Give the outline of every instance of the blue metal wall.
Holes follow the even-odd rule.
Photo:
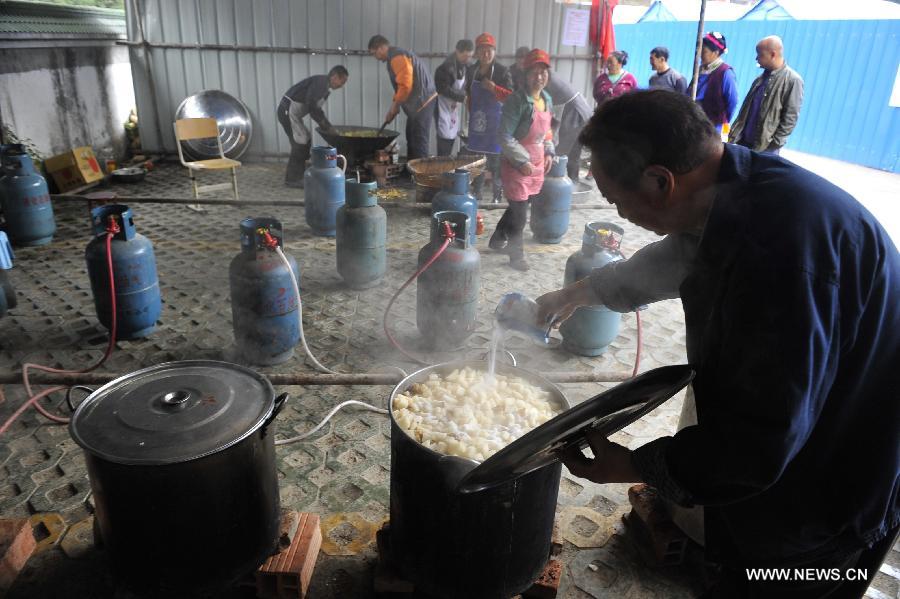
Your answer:
[[[790,21],[710,22],[705,29],[721,31],[727,38],[729,50],[725,58],[735,69],[742,101],[752,82],[762,72],[755,64],[755,44],[760,38],[773,34],[781,36],[785,43],[787,63],[800,73],[805,83],[804,101],[798,124],[786,145],[791,149],[900,173],[900,108],[891,108],[888,103],[900,60],[900,20],[865,21]],[[670,51],[670,64],[690,79],[696,23],[687,22],[616,25],[617,48],[629,52],[629,62],[626,68],[636,76],[641,86],[646,86],[651,72],[648,59],[650,50],[656,46],[667,46]]]

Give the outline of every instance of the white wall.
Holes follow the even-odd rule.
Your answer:
[[[135,102],[127,48],[112,45],[86,46],[73,41],[69,47],[0,47],[0,110],[4,124],[13,130],[19,138],[32,140],[43,155],[48,157],[78,146],[90,145],[100,160],[124,157],[126,144],[123,126]]]

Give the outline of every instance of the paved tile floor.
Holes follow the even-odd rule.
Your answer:
[[[391,365],[415,369],[386,343],[381,327],[382,312],[391,295],[414,270],[418,249],[427,241],[427,211],[411,206],[389,208],[388,274],[380,286],[360,292],[346,288],[335,270],[335,240],[313,236],[304,221],[302,207],[254,207],[251,203],[272,199],[300,199],[302,193],[284,188],[279,164],[246,164],[238,174],[243,207],[210,207],[202,214],[174,205],[133,203],[137,229],[154,241],[164,304],[159,329],[145,340],[121,342],[103,369],[121,373],[169,360],[204,358],[234,360],[227,264],[239,250],[238,222],[245,216],[273,215],[285,223],[286,250],[301,264],[305,330],[312,350],[323,363],[343,372],[380,371]],[[313,439],[277,449],[281,494],[284,507],[317,512],[323,517],[324,544],[313,581],[313,597],[370,597],[375,556],[373,533],[388,516],[390,455],[389,424],[384,416],[350,409],[339,413]],[[31,561],[9,597],[102,597],[115,595],[100,553],[90,547],[91,496],[82,455],[63,427],[47,423],[31,410],[0,441],[0,517],[44,517],[48,535],[45,549]],[[56,202],[58,232],[52,246],[18,250],[12,277],[20,305],[0,322],[0,371],[16,370],[24,360],[76,369],[102,356],[106,331],[97,323],[82,255],[90,236],[87,208],[83,204]],[[596,485],[564,473],[557,510],[565,532],[564,573],[560,598],[691,597],[704,585],[700,550],[691,550],[689,565],[673,570],[655,570],[644,564],[618,522],[627,508],[627,485]],[[490,314],[500,295],[514,289],[532,296],[560,287],[566,258],[577,249],[585,222],[605,219],[625,227],[624,252],[628,255],[657,237],[622,220],[595,193],[578,200],[596,202],[597,209],[573,211],[569,232],[560,245],[527,245],[532,271],[524,277],[508,268],[505,257],[487,251],[485,235],[477,245],[483,251],[479,327],[462,352],[427,355],[430,361],[484,356],[490,340]],[[635,319],[624,314],[620,335],[603,356],[588,359],[537,346],[521,336],[512,335],[506,344],[524,367],[544,371],[630,371],[636,352]],[[337,402],[355,398],[384,408],[390,387],[286,387],[293,397],[277,422],[277,436],[286,437],[311,429]],[[654,304],[644,314],[642,370],[685,361],[683,316],[677,300]],[[113,187],[120,195],[130,197],[191,197],[184,169],[164,164],[139,185]],[[634,447],[675,430],[682,398],[678,397],[613,437],[619,442]],[[402,341],[417,349],[414,290],[410,290],[395,304],[392,326]],[[894,570],[876,580],[873,597],[897,597],[900,553],[894,551],[889,563]],[[600,383],[564,386],[571,404],[579,403],[611,385]],[[25,398],[20,385],[5,385],[0,419],[5,419]],[[310,363],[301,354],[268,372],[311,371]],[[486,210],[487,231],[492,231],[501,211]],[[47,403],[65,411],[59,398]]]

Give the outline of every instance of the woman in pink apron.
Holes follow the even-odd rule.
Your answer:
[[[549,79],[550,57],[544,50],[536,49],[530,52],[525,60],[526,86],[509,97],[504,104],[499,134],[502,155],[501,162],[501,176],[504,192],[509,202],[509,206],[501,218],[489,242],[489,248],[500,251],[506,251],[510,257],[510,266],[516,270],[527,271],[530,267],[525,259],[523,233],[527,218],[530,197],[538,193],[542,187],[545,173],[549,171],[554,151],[551,126],[552,114],[552,100],[544,89]]]

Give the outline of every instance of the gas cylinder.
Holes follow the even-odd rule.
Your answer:
[[[31,158],[22,144],[13,144],[0,147],[0,169],[3,175],[0,179],[0,202],[6,223],[6,231],[13,244],[24,246],[39,246],[51,243],[56,226],[47,184],[44,178],[36,172]]]
[[[622,315],[601,305],[580,307],[560,327],[560,332],[563,338],[563,348],[572,353],[585,356],[596,356],[602,354],[618,334]],[[570,285],[588,276],[593,269],[624,259],[619,249],[624,229],[614,224],[606,222],[592,222],[585,225],[581,249],[570,256],[566,264],[564,285]]]
[[[346,184],[346,204],[338,208],[336,219],[336,246],[337,270],[347,284],[352,288],[361,289],[375,286],[380,282],[386,271],[386,248],[387,222],[385,210],[377,204],[377,197],[372,193],[376,188],[376,182],[359,182],[348,180]]]
[[[317,236],[335,236],[337,210],[345,201],[345,173],[347,164],[344,156],[338,155],[335,148],[327,146],[314,146],[312,150],[311,166],[306,171],[304,177],[305,217],[308,225]],[[337,168],[337,158],[343,159],[343,168]]]
[[[568,230],[573,189],[572,181],[567,175],[567,156],[560,156],[555,158],[550,171],[545,178],[540,192],[532,199],[531,206],[530,226],[535,240],[544,244],[558,244]]]
[[[248,363],[259,365],[269,365],[281,363],[291,358],[296,345],[300,340],[300,328],[298,302],[288,270],[273,248],[283,246],[282,224],[274,218],[246,218],[240,222],[241,250],[231,261],[229,273],[234,335],[238,351]],[[300,287],[300,272],[296,261],[292,256],[285,254],[288,261]]]
[[[7,270],[12,269],[14,256],[12,248],[5,233],[0,231],[0,319],[4,316],[9,309],[15,308],[17,301],[13,287],[7,276]]]
[[[430,241],[419,251],[418,262],[420,269],[439,249],[452,231],[453,240],[436,261],[418,278],[417,291],[417,328],[429,347],[445,349],[458,349],[475,329],[480,287],[480,255],[470,242],[468,230],[474,224],[466,213],[454,211],[441,211],[432,216]]]
[[[463,169],[458,169],[454,171],[443,175],[442,189],[434,195],[431,201],[431,209],[432,215],[444,211],[464,212],[470,219],[468,227],[469,243],[474,246],[477,241],[477,202],[474,196],[469,193],[469,172]]]
[[[85,256],[98,318],[105,327],[111,328],[111,310],[106,245],[107,232],[114,232],[111,244],[115,291],[117,327],[117,338],[128,339],[144,337],[152,333],[161,312],[161,300],[153,244],[148,238],[136,232],[132,210],[128,206],[112,204],[94,208],[91,212],[94,238],[87,246]]]

